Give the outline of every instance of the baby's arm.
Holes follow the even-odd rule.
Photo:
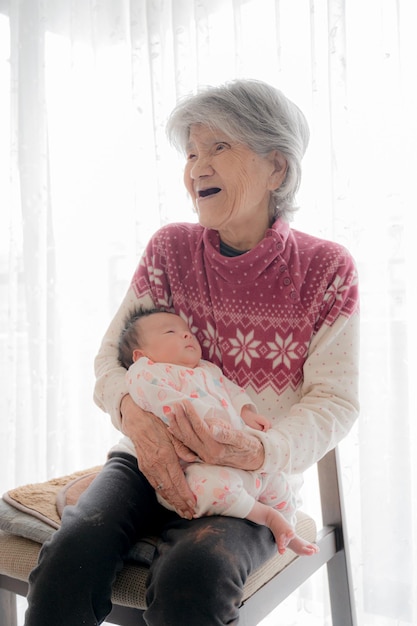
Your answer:
[[[257,413],[253,410],[252,405],[243,405],[241,412],[241,416],[246,425],[254,429],[267,432],[271,428],[272,424],[266,417]]]

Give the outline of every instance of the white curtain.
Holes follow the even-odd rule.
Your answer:
[[[151,233],[166,221],[195,220],[182,185],[182,164],[165,140],[164,123],[177,98],[201,84],[215,84],[237,77],[253,77],[273,83],[299,104],[309,119],[313,137],[304,163],[304,177],[294,227],[344,243],[356,258],[360,272],[362,300],[362,335],[361,418],[342,448],[346,506],[349,518],[351,556],[360,626],[406,626],[417,623],[417,407],[415,387],[417,246],[415,238],[416,118],[417,8],[412,0],[0,0],[0,490],[102,463],[110,445],[118,438],[108,418],[92,404],[93,360],[103,334],[129,282],[139,256]],[[328,602],[320,576],[291,598],[266,624],[307,624],[330,624]],[[305,509],[316,512],[313,473],[304,491]]]

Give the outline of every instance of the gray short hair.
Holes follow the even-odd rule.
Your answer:
[[[279,90],[264,82],[250,79],[239,79],[214,87],[206,87],[180,101],[170,115],[167,125],[167,134],[170,142],[180,150],[185,151],[189,136],[190,127],[194,124],[203,124],[223,131],[232,138],[246,145],[255,152],[263,156],[274,150],[280,151],[287,159],[287,174],[281,186],[271,194],[270,210],[275,218],[281,217],[289,221],[295,209],[295,196],[301,183],[301,162],[309,141],[309,128],[305,117],[301,110]]]

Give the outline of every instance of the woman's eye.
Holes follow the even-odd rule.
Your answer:
[[[224,152],[223,151],[231,148],[231,144],[227,142],[223,141],[224,142],[218,142],[215,146],[215,151],[216,153],[220,152]]]

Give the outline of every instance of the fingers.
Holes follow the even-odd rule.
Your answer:
[[[198,456],[191,451],[190,449],[177,439],[174,437],[172,437],[172,443],[174,447],[176,453],[178,457],[184,461],[191,463],[198,461]]]
[[[213,430],[211,429],[213,438],[220,443],[225,444],[239,450],[245,451],[249,454],[253,452],[257,452],[259,449],[260,442],[258,438],[245,431],[231,429],[229,430],[220,428],[214,424]]]
[[[126,410],[123,420],[125,433],[129,436],[135,447],[139,467],[154,489],[170,503],[181,516],[189,519],[193,517],[195,507],[194,498],[185,480],[184,474],[176,451],[166,425],[157,417],[140,409],[135,405],[131,413]],[[183,446],[181,457],[188,456]]]
[[[161,482],[156,486],[157,494],[163,497],[176,511],[180,516],[186,519],[192,519],[195,511],[195,499],[186,481],[183,470],[179,465],[175,466],[171,465],[166,476],[166,482]]]
[[[174,415],[169,417],[170,426],[169,427],[170,432],[178,439],[190,447],[189,444],[196,441],[196,438],[200,443],[204,434],[208,432],[208,428],[202,419],[196,413],[191,403],[185,400],[182,404],[176,404],[174,407]]]
[[[213,440],[208,427],[205,423],[196,413],[191,403],[184,401],[184,404],[178,404],[174,406],[174,415],[168,416],[169,422],[169,431],[177,440],[181,442],[189,449],[195,452],[196,455],[201,456],[201,452],[207,448]]]
[[[180,516],[188,519],[192,519],[195,509],[195,499],[185,479],[184,473],[178,461],[178,458],[176,457],[163,464],[158,463],[154,463],[151,469],[145,474],[158,495],[165,499],[177,512]]]
[[[221,428],[213,421],[210,425],[211,434],[216,441],[226,449],[225,462],[228,466],[249,470],[257,470],[263,465],[265,453],[262,442],[248,431]]]
[[[191,519],[194,513],[195,505],[194,497],[185,479],[184,473],[172,442],[165,427],[164,433],[165,437],[159,440],[157,446],[149,446],[149,439],[148,446],[141,446],[137,453],[140,468],[156,491],[161,496],[184,518]]]
[[[239,430],[228,428],[224,428],[215,420],[208,420],[210,432],[213,437],[217,442],[233,446],[239,448],[246,449],[252,445],[252,441],[254,438],[243,430]]]
[[[264,461],[264,447],[258,438],[247,431],[233,429],[220,420],[215,418],[204,420],[199,418],[190,402],[184,400],[183,404],[175,406],[174,415],[169,417],[169,432],[202,460],[209,464],[222,465],[244,469],[253,470],[259,469]]]

